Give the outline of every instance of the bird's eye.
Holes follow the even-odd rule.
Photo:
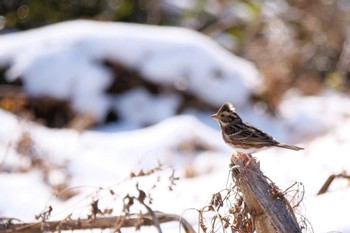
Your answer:
[[[227,116],[226,119],[227,122],[229,123],[233,121],[233,117],[231,116]]]

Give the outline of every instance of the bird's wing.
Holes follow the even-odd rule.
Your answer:
[[[245,144],[258,145],[263,145],[261,146],[269,145],[269,146],[278,144],[278,142],[273,139],[273,137],[264,132],[263,131],[256,128],[247,123],[243,122],[241,122],[243,123],[226,126],[225,132],[231,139],[232,140],[237,142],[241,142]]]

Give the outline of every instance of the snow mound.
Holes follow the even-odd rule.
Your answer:
[[[0,41],[0,67],[7,67],[5,75],[10,82],[21,77],[27,93],[33,96],[51,96],[61,99],[70,100],[75,109],[79,112],[88,112],[94,115],[97,120],[102,120],[113,103],[105,92],[112,81],[112,72],[101,63],[105,60],[112,60],[136,71],[149,81],[172,86],[179,90],[185,90],[210,104],[218,106],[228,100],[239,106],[246,104],[251,93],[259,84],[260,80],[256,69],[251,63],[235,56],[222,48],[212,40],[201,34],[187,29],[172,27],[164,27],[119,23],[98,22],[79,20],[60,23],[33,30],[1,36]]]

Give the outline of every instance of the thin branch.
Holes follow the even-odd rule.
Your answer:
[[[326,192],[327,192],[328,189],[332,182],[337,178],[342,178],[350,180],[350,175],[349,175],[344,172],[343,173],[330,175],[325,182],[317,194],[318,195],[320,195]]]
[[[15,223],[8,221],[4,221],[4,219],[0,219],[0,233],[40,233],[49,231],[51,232],[67,230],[78,230],[99,229],[114,228],[117,222],[121,222],[121,227],[125,228],[139,226],[141,221],[143,226],[151,226],[155,224],[153,220],[154,218],[158,219],[159,223],[165,223],[169,222],[176,221],[180,222],[186,233],[195,233],[195,232],[191,225],[185,219],[180,216],[173,214],[167,214],[160,212],[153,212],[154,216],[151,214],[145,214],[130,216],[123,216],[105,217],[93,219],[80,219],[74,220],[52,221],[32,223]]]

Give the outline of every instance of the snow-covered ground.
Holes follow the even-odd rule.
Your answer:
[[[134,130],[124,131],[112,124],[80,133],[69,129],[51,129],[24,121],[0,109],[0,216],[13,217],[32,222],[34,215],[43,211],[49,205],[53,206],[52,219],[59,219],[73,212],[75,216],[86,216],[91,198],[99,196],[102,205],[114,204],[100,188],[112,189],[121,196],[135,187],[134,181],[127,182],[130,172],[151,169],[161,162],[167,168],[160,172],[161,180],[152,177],[139,180],[140,187],[149,190],[154,182],[159,182],[153,193],[153,209],[180,215],[192,208],[200,208],[207,204],[212,194],[224,189],[229,175],[228,166],[232,150],[222,141],[218,126],[207,117],[210,113],[188,109],[188,115],[174,115],[178,95],[152,96],[143,89],[135,89],[114,98],[109,98],[102,92],[109,84],[111,77],[110,71],[95,61],[107,58],[115,59],[139,71],[146,79],[175,86],[186,77],[185,87],[207,102],[218,106],[226,101],[232,101],[245,120],[261,128],[281,141],[306,147],[304,151],[298,152],[280,149],[267,150],[256,155],[264,172],[284,190],[296,181],[302,182],[305,188],[305,198],[299,211],[310,221],[315,232],[327,232],[331,231],[350,232],[350,224],[347,213],[350,205],[350,189],[346,182],[339,181],[332,185],[329,193],[316,196],[318,190],[329,175],[350,170],[350,137],[350,98],[328,90],[319,96],[303,97],[293,90],[288,93],[280,106],[281,118],[274,118],[263,113],[248,103],[248,96],[260,82],[256,69],[248,62],[229,54],[209,39],[197,33],[183,29],[82,21],[74,21],[0,37],[0,65],[9,67],[6,76],[9,80],[21,78],[28,93],[32,95],[50,94],[57,97],[71,100],[77,110],[93,112],[98,119],[104,116],[108,107],[115,106],[123,115],[123,124],[134,124]],[[16,172],[27,165],[29,159],[17,152],[16,145],[25,132],[29,134],[34,146],[34,154],[56,167],[55,171],[49,172],[47,180],[43,180],[44,172],[38,168],[28,171]],[[77,195],[65,202],[55,199],[48,184],[64,183],[66,178],[69,187],[76,187]],[[180,179],[169,193],[167,179],[171,173],[168,167],[173,167]],[[146,128],[138,128],[144,122],[156,124]],[[197,220],[194,214],[187,217],[195,225]],[[59,169],[60,165],[67,168],[68,176]],[[169,226],[169,231],[177,232],[177,226]]]
[[[103,60],[113,60],[141,74],[146,80],[167,85],[172,85],[177,89],[189,91],[210,104],[219,105],[228,100],[232,101],[239,106],[244,106],[252,90],[258,86],[260,80],[256,69],[248,62],[232,55],[208,38],[196,32],[182,28],[149,26],[117,23],[106,23],[86,21],[72,21],[58,24],[25,32],[0,36],[0,67],[9,66],[5,74],[8,80],[14,80],[20,77],[25,85],[26,91],[32,95],[48,95],[63,99],[69,99],[77,111],[88,112],[100,121],[106,115],[108,108],[116,108],[123,112],[123,116],[133,119],[133,109],[129,104],[126,108],[123,100],[131,95],[120,96],[121,107],[115,105],[112,99],[103,92],[112,83],[112,72],[102,65]],[[132,95],[135,101],[142,99],[150,99],[153,105],[161,104],[164,112],[161,116],[168,117],[174,113],[165,106],[173,107],[179,104],[175,96],[162,96],[152,99],[145,93],[140,90]]]

